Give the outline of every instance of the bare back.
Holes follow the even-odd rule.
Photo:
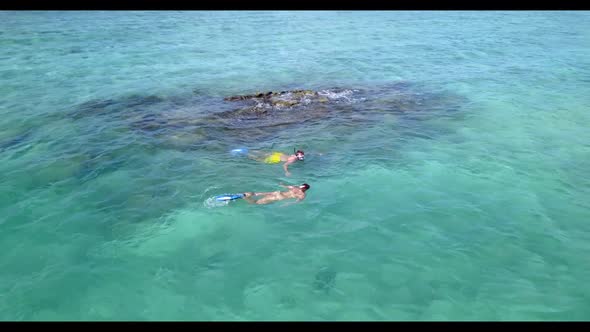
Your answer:
[[[287,191],[283,192],[279,192],[281,195],[283,199],[295,198],[301,200],[305,198],[305,193],[300,189],[296,187],[292,187]]]

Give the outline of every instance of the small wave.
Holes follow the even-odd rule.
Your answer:
[[[218,201],[214,198],[216,197],[210,197],[204,201],[204,206],[207,208],[213,208],[217,207],[226,206],[228,205],[230,201]]]
[[[342,100],[349,103],[366,100],[364,99],[366,98],[353,98],[352,95],[359,90],[355,90],[348,89],[340,90],[336,90],[324,89],[326,90],[322,90],[318,91],[318,95],[322,96],[334,101],[338,101]]]
[[[330,99],[340,99],[344,98],[348,99],[350,95],[354,94],[353,93],[353,90],[347,89],[341,91],[337,91],[326,89],[328,90],[322,90],[318,91],[318,95],[324,96]]]

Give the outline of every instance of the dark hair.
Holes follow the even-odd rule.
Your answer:
[[[306,190],[307,190],[311,187],[306,183],[305,183],[300,186],[305,188],[303,189]]]
[[[299,153],[303,154],[305,153],[301,150],[297,150],[295,153],[295,154],[299,154]]]

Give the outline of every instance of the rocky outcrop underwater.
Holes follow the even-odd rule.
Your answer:
[[[391,84],[370,88],[333,88],[313,90],[298,89],[294,90],[257,92],[253,94],[236,95],[223,98],[204,96],[164,97],[149,95],[144,96],[136,95],[117,99],[93,100],[80,105],[66,115],[75,120],[80,120],[90,117],[99,117],[108,124],[125,128],[151,139],[159,145],[178,149],[195,148],[200,146],[222,142],[264,140],[275,131],[294,129],[301,126],[309,126],[328,121],[335,126],[379,122],[386,115],[393,115],[403,119],[419,120],[451,113],[455,115],[468,100],[452,93],[430,92],[408,82],[396,82]]]

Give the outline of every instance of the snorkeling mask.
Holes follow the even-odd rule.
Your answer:
[[[301,150],[297,150],[296,152],[294,147],[294,153],[296,156],[298,160],[303,161],[305,159],[304,152]]]

